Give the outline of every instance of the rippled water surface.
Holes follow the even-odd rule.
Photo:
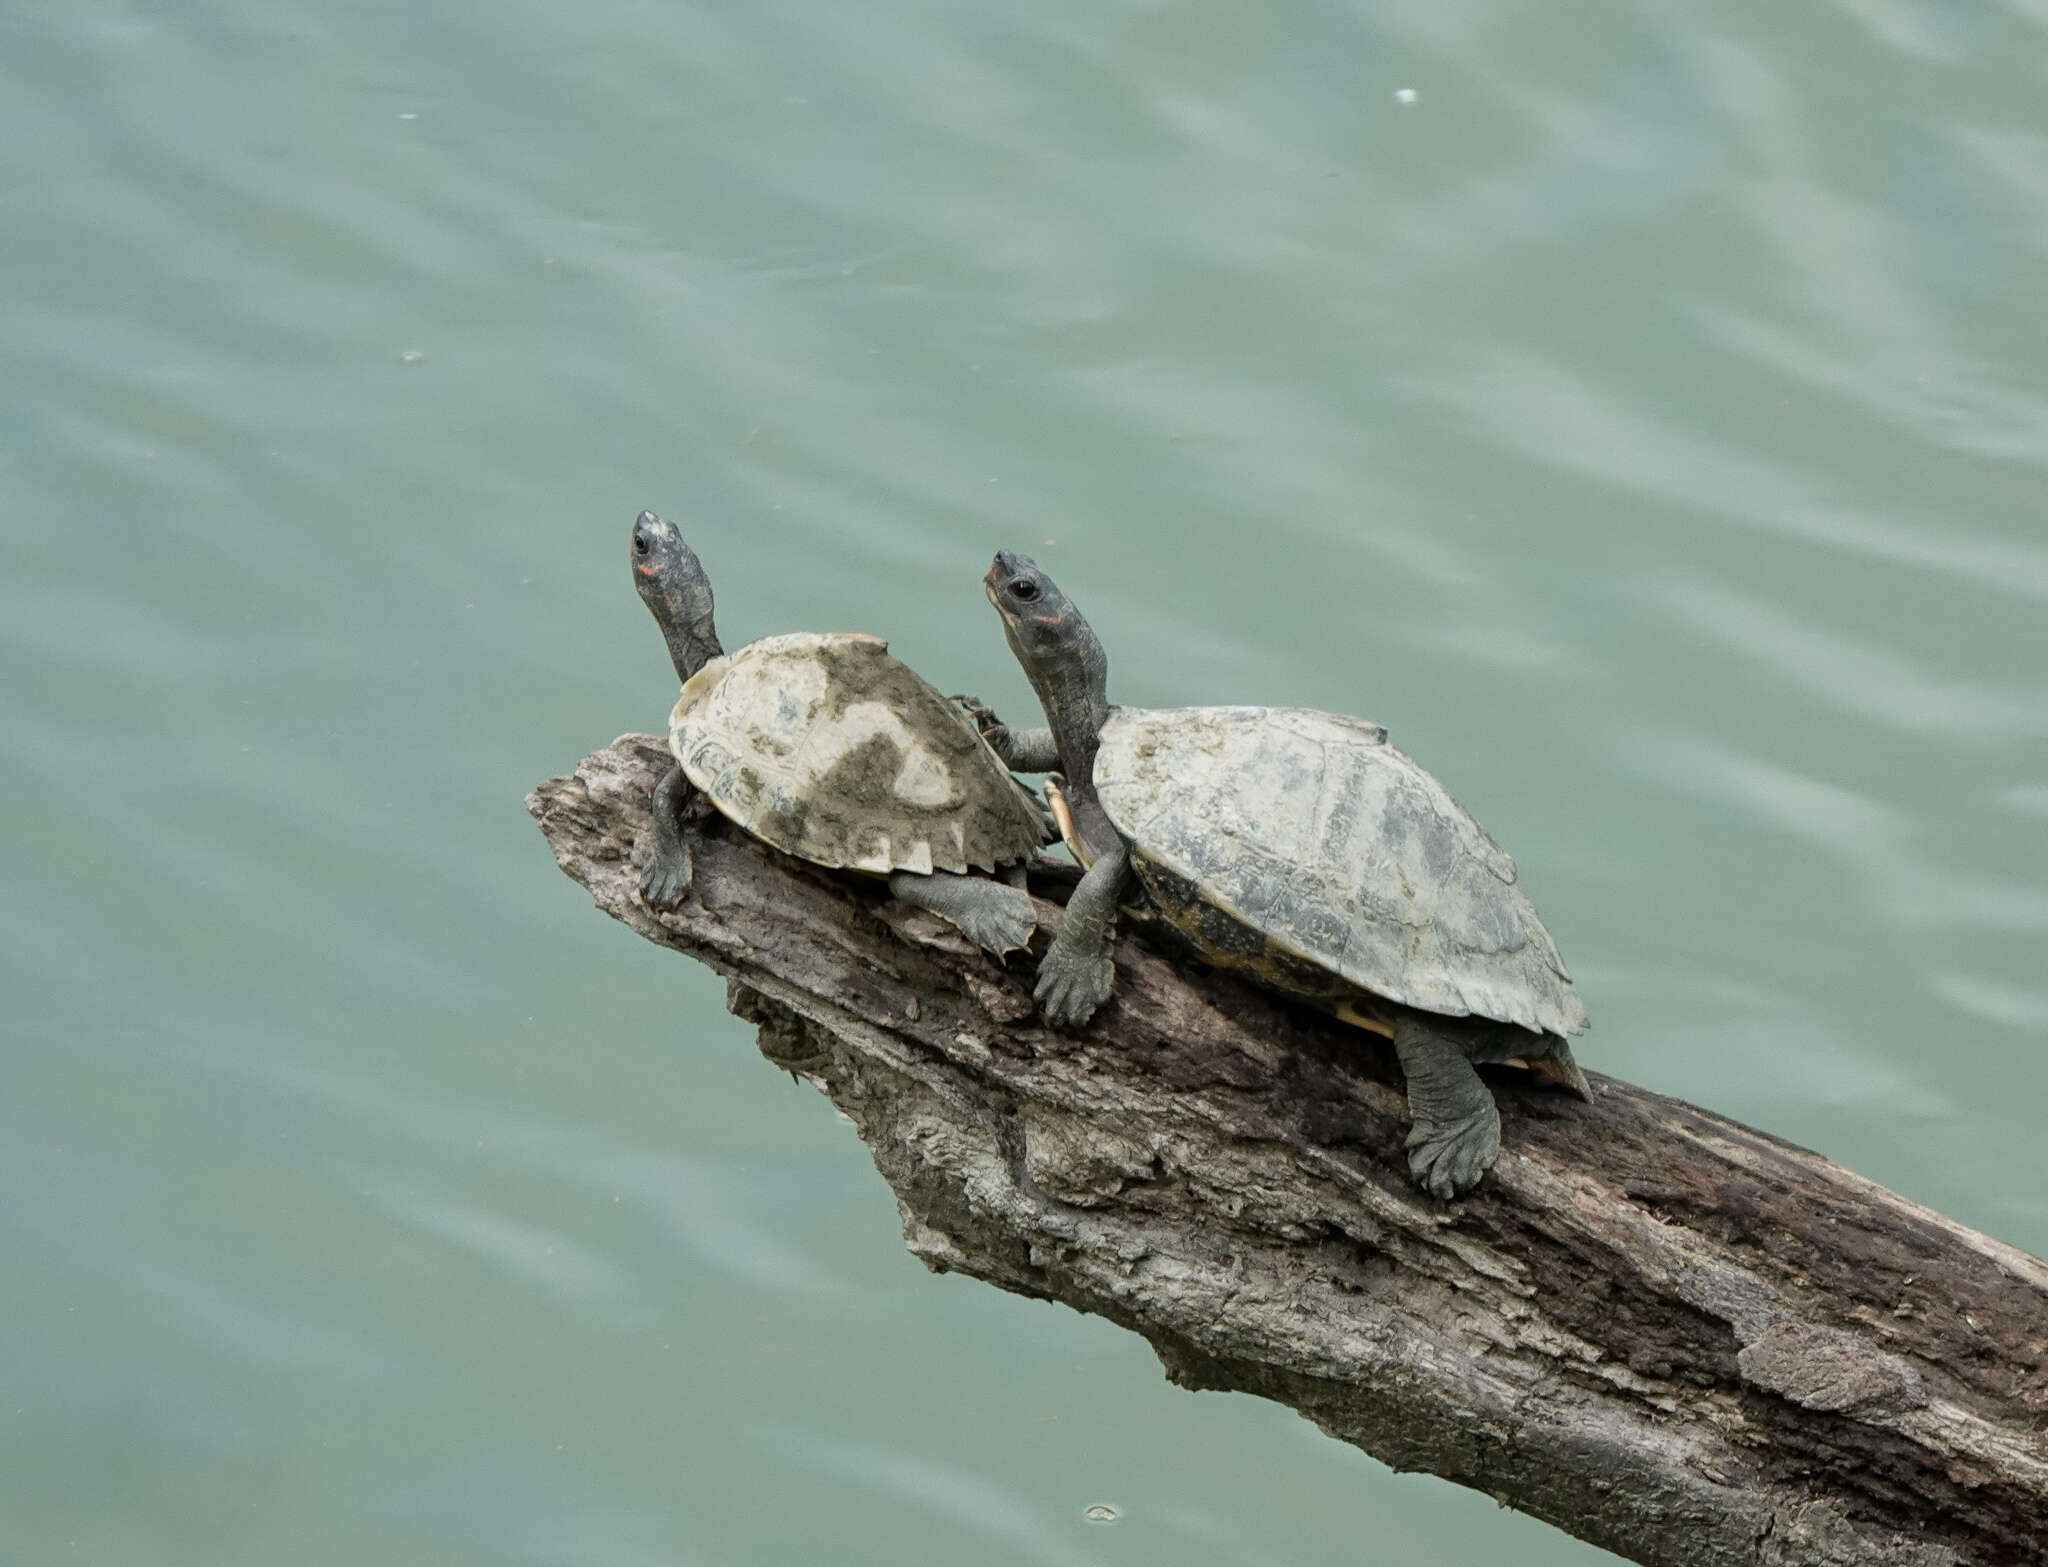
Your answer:
[[[625,527],[642,505],[679,516],[716,579],[728,642],[793,628],[867,627],[950,688],[1026,703],[977,579],[998,544],[1033,551],[1091,613],[1124,701],[1309,703],[1380,719],[1512,849],[1594,1012],[1586,1063],[1760,1123],[2033,1251],[2048,1251],[2048,965],[2048,309],[2048,10],[2040,1],[1693,6],[800,3],[0,4],[0,996],[0,1559],[11,1563],[1200,1564],[1607,1559],[1474,1493],[1388,1471],[1271,1405],[1168,1389],[1143,1344],[1104,1324],[918,1268],[862,1148],[824,1102],[763,1065],[712,977],[611,925],[558,873],[520,806],[531,783],[667,711],[674,676],[625,573]]]

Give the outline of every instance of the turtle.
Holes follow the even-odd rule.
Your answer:
[[[653,791],[653,848],[638,887],[650,909],[679,906],[693,880],[693,860],[684,836],[685,814],[697,794],[741,828],[776,849],[816,864],[884,878],[896,898],[939,914],[996,957],[1026,946],[1036,923],[1022,868],[1057,832],[1038,798],[1003,765],[969,716],[889,652],[885,639],[860,633],[802,633],[765,637],[727,655],[715,634],[713,592],[706,572],[673,523],[642,511],[630,532],[630,559],[637,591],[659,625],[682,687],[668,723],[673,764]],[[1008,873],[1008,882],[967,874],[972,870]]]
[[[1107,702],[1107,656],[1083,616],[1029,557],[998,552],[983,585],[1050,724],[1046,729],[1012,730],[974,697],[957,697],[1009,768],[1064,774],[1064,788],[1046,793],[1085,872],[1039,970],[1034,995],[1052,1024],[1078,1027],[1111,993],[1110,943],[1120,902],[1132,892],[1203,960],[1391,1038],[1406,1082],[1413,1127],[1407,1141],[1411,1173],[1430,1194],[1449,1200],[1474,1186],[1499,1155],[1499,1109],[1474,1064],[1512,1061],[1591,1099],[1567,1040],[1587,1027],[1587,1013],[1506,852],[1377,723],[1307,708],[1239,706],[1137,710]]]

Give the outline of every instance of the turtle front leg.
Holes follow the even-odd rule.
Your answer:
[[[1115,918],[1127,874],[1127,848],[1119,841],[1112,849],[1097,856],[1066,905],[1064,921],[1041,964],[1034,994],[1047,1020],[1058,1026],[1080,1026],[1111,995],[1114,979],[1111,945]]]
[[[964,708],[999,759],[1012,771],[1032,773],[1048,772],[1060,766],[1059,750],[1050,728],[1016,730],[1003,723],[978,697],[957,693],[951,699]]]
[[[1496,1160],[1500,1149],[1500,1118],[1493,1094],[1476,1072],[1468,1032],[1447,1021],[1438,1025],[1406,1014],[1395,1021],[1394,1044],[1404,1074],[1413,1127],[1407,1139],[1410,1171],[1421,1187],[1447,1201],[1474,1187]]]
[[[653,849],[639,881],[640,894],[650,909],[671,910],[681,903],[693,880],[693,860],[683,833],[683,818],[693,789],[680,766],[672,766],[656,787],[652,800]]]
[[[900,901],[937,913],[958,927],[970,940],[999,959],[1009,951],[1025,948],[1036,927],[1036,918],[1028,892],[1021,886],[942,871],[925,874],[900,870],[889,877],[889,890]]]

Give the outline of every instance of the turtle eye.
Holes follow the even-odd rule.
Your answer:
[[[650,549],[650,542],[644,534],[636,533],[633,541],[635,553],[642,556],[648,555]]]
[[[1039,596],[1039,590],[1036,584],[1028,579],[1019,579],[1012,584],[1010,590],[1013,596],[1019,600],[1027,603],[1036,600]]]

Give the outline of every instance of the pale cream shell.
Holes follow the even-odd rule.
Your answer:
[[[1213,707],[1166,710],[1116,708],[1103,728],[1094,777],[1101,804],[1135,852],[1194,884],[1203,899],[1284,950],[1403,1005],[1450,1016],[1475,1015],[1569,1036],[1586,1028],[1586,1014],[1555,946],[1518,882],[1514,862],[1426,770],[1386,742],[1385,730],[1362,720],[1299,708]]]
[[[762,639],[705,665],[684,685],[670,720],[670,748],[691,782],[734,822],[772,847],[822,865],[874,873],[990,870],[1026,859],[1049,838],[1045,814],[1026,789],[1006,769],[962,711],[888,651],[882,638],[852,633],[799,633]]]

